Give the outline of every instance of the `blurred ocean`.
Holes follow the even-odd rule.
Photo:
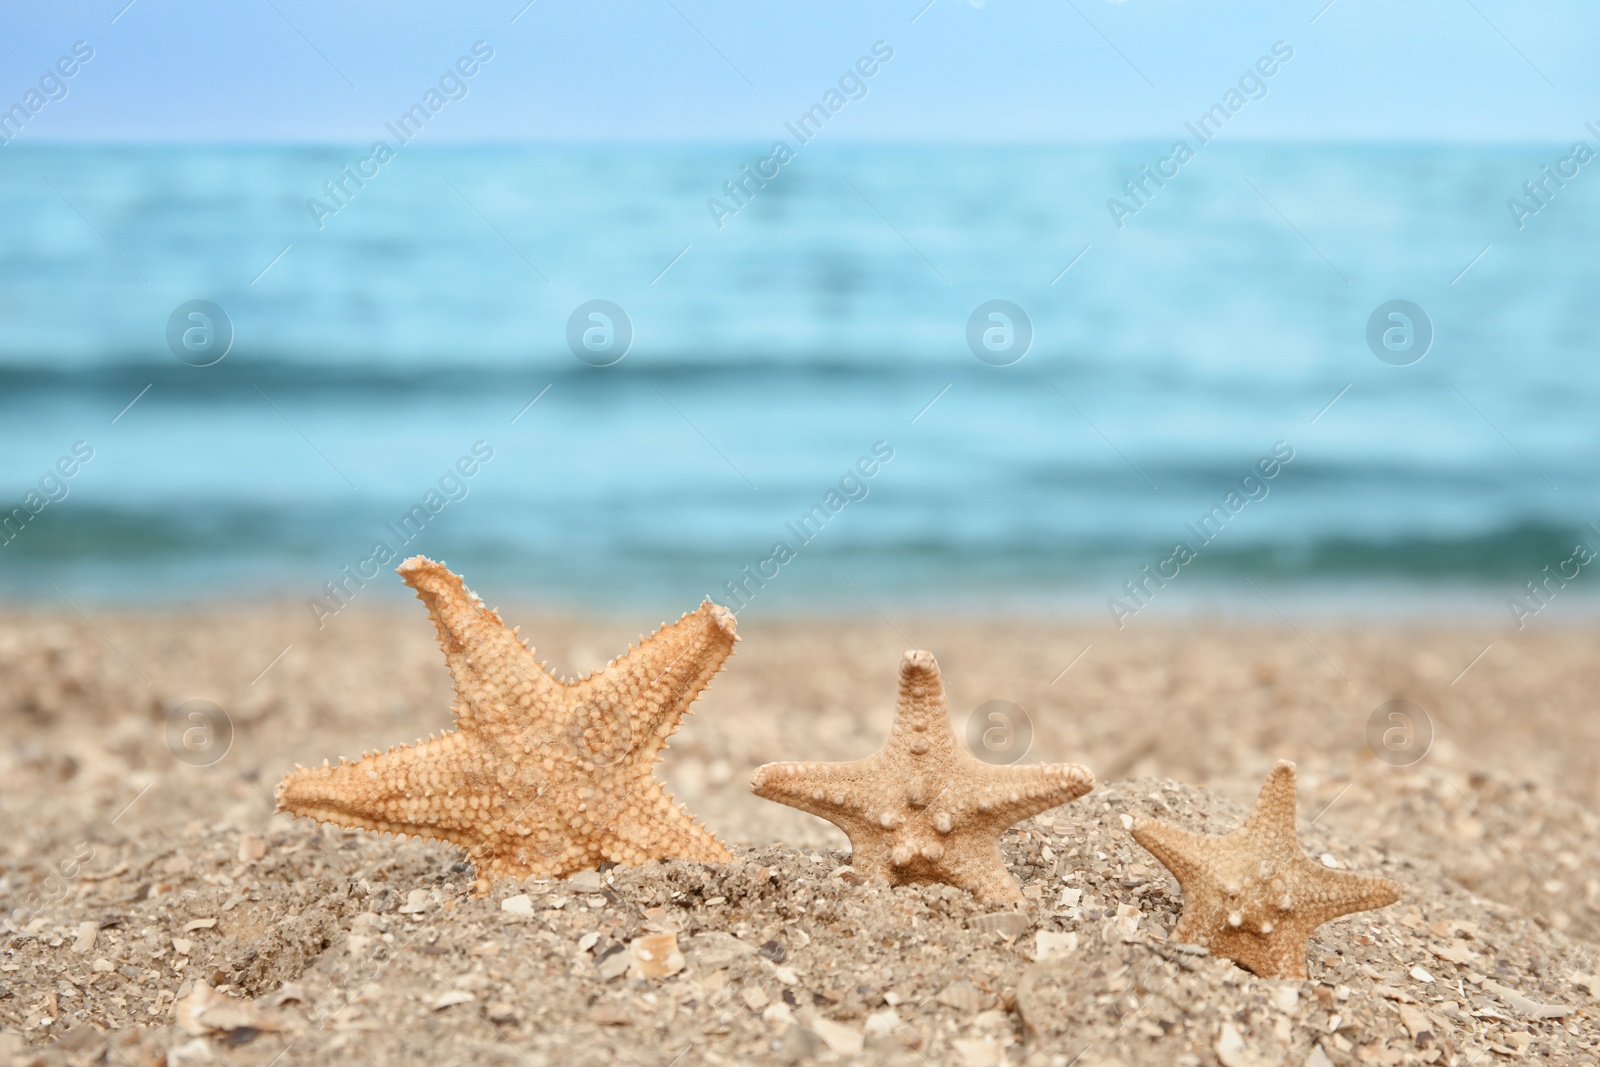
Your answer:
[[[307,203],[369,151],[326,147],[4,147],[0,163],[0,505],[13,517],[0,548],[0,593],[14,600],[279,599],[388,598],[406,594],[374,546],[446,559],[492,602],[523,599],[674,614],[740,580],[751,612],[941,603],[1036,607],[1102,616],[1146,565],[1176,578],[1142,586],[1150,610],[1305,601],[1378,610],[1459,604],[1509,621],[1505,600],[1600,536],[1597,308],[1600,177],[1582,170],[1519,229],[1506,204],[1562,147],[1207,146],[1118,230],[1106,205],[1166,146],[803,148],[719,229],[706,202],[768,153],[763,147],[402,148],[319,225]],[[615,302],[632,322],[632,347],[615,366],[593,367],[568,349],[568,316],[594,298]],[[1421,306],[1435,334],[1421,362],[1400,367],[1376,358],[1365,337],[1373,309],[1396,297]],[[221,363],[191,367],[168,350],[168,317],[192,299],[224,308],[235,336]],[[993,299],[1015,302],[1032,322],[1032,346],[1018,362],[995,367],[968,348],[968,316]],[[1294,456],[1269,479],[1240,483],[1280,441]],[[894,454],[867,479],[840,481],[879,441]],[[68,479],[52,472],[81,440],[94,452]],[[1194,558],[1166,565],[1181,540]]]

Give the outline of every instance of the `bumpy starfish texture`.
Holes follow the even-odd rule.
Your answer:
[[[563,876],[610,862],[635,865],[660,857],[723,863],[734,858],[724,845],[670,798],[651,771],[683,715],[734,649],[735,621],[728,609],[706,602],[598,671],[574,683],[555,679],[516,634],[445,566],[419,556],[405,561],[397,570],[429,609],[454,683],[456,730],[415,744],[289,773],[277,788],[277,809],[350,828],[443,840],[467,849],[478,871],[477,891],[486,893],[494,879]]]
[[[895,885],[938,882],[957,886],[990,903],[1021,901],[1020,886],[1004,865],[999,849],[1000,834],[1016,822],[1081,796],[1093,789],[1093,774],[1076,765],[995,766],[976,760],[956,743],[937,663],[929,651],[907,651],[901,663],[899,701],[888,741],[874,756],[852,762],[767,764],[756,771],[751,784],[756,795],[820,816],[842,829],[850,839],[856,871]]]
[[[1265,978],[1307,978],[1307,942],[1313,931],[1329,920],[1355,912],[1383,907],[1400,899],[1401,885],[1385,878],[1334,871],[1310,859],[1297,842],[1295,827],[1297,782],[1295,763],[1279,760],[1270,773],[1253,810],[1241,828],[1221,838],[1195,834],[1155,820],[1135,817],[1131,835],[1173,873],[1183,890],[1183,911],[1171,939],[1203,946]]]

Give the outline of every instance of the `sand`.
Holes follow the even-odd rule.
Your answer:
[[[740,862],[722,867],[669,862],[470,894],[471,872],[449,847],[368,837],[272,814],[272,788],[287,767],[426,735],[449,726],[449,685],[421,607],[345,611],[319,633],[296,611],[0,616],[0,815],[9,831],[0,847],[0,1061],[109,1064],[389,1062],[547,1064],[887,1063],[981,1065],[1594,1063],[1600,1056],[1600,748],[1594,630],[1483,631],[1437,626],[1092,625],[1023,620],[971,622],[923,617],[739,624],[745,640],[670,747],[659,776],[734,847]],[[889,725],[899,655],[911,643],[939,655],[959,733],[979,704],[1008,700],[1032,726],[1026,761],[1079,761],[1097,772],[1096,792],[1012,830],[1002,848],[1028,899],[1019,908],[987,908],[951,888],[860,885],[843,836],[826,823],[749,795],[749,772],[766,760],[855,758],[875,750]],[[1300,764],[1302,843],[1324,862],[1394,878],[1408,887],[1401,904],[1330,923],[1312,944],[1309,982],[1268,981],[1166,941],[1182,903],[1177,884],[1124,831],[1123,813],[1148,814],[1213,834],[1236,826],[1274,758]],[[596,668],[637,636],[638,624],[506,612],[564,674]],[[1433,725],[1431,746],[1397,744],[1378,759],[1366,740],[1373,711],[1395,698],[1412,701]],[[170,724],[169,709],[199,699],[224,709],[232,740],[188,713]]]

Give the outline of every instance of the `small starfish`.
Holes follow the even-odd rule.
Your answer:
[[[430,610],[454,685],[457,730],[332,767],[296,768],[277,787],[277,810],[353,828],[446,841],[467,849],[478,870],[477,891],[486,894],[493,879],[564,876],[608,862],[637,865],[655,857],[728,862],[732,853],[667,794],[651,771],[680,720],[732,651],[736,638],[733,614],[708,601],[595,673],[573,683],[555,679],[525,644],[446,567],[420,556],[402,562],[397,571]]]
[[[1307,942],[1312,932],[1323,923],[1346,914],[1383,907],[1400,899],[1401,885],[1385,878],[1334,871],[1310,859],[1297,843],[1295,824],[1297,783],[1295,763],[1280,760],[1274,765],[1244,826],[1224,837],[1207,837],[1143,817],[1135,817],[1131,835],[1175,875],[1184,893],[1182,914],[1171,939],[1203,946],[1265,978],[1307,978]]]
[[[999,836],[1014,823],[1081,796],[1093,789],[1093,775],[1076,765],[996,766],[978,761],[958,746],[950,721],[939,668],[931,652],[907,651],[901,663],[899,702],[888,740],[880,751],[867,759],[834,763],[779,763],[760,766],[751,779],[756,795],[826,818],[846,833],[853,848],[852,866],[864,876],[886,880],[892,885],[942,882],[967,890],[985,902],[1004,903],[1023,900],[1018,883],[1005,866],[999,851]]]

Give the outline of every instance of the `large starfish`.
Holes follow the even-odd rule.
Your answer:
[[[734,617],[724,608],[707,602],[590,676],[574,682],[559,681],[535,658],[532,651],[445,566],[419,556],[401,563],[398,572],[430,610],[455,688],[456,731],[331,766],[297,767],[277,787],[277,809],[352,828],[441,840],[466,848],[478,871],[477,890],[486,893],[493,879],[563,876],[610,861],[637,865],[650,859],[674,857],[709,862],[730,861],[732,854],[667,794],[651,771],[683,715],[732,651],[736,638]]]
[[[757,795],[819,816],[837,825],[849,837],[853,851],[852,865],[860,874],[898,884],[938,882],[957,886],[990,903],[1019,902],[1023,895],[1000,855],[999,837],[1012,824],[1085,794],[1093,788],[1093,774],[1076,765],[995,766],[978,761],[959,746],[951,726],[939,668],[931,652],[907,651],[901,663],[899,702],[885,747],[871,757],[851,762],[767,764],[755,772],[751,787]]]
[[[1223,837],[1207,837],[1147,818],[1135,818],[1131,835],[1174,874],[1184,893],[1182,916],[1170,937],[1176,941],[1201,945],[1263,977],[1307,978],[1307,942],[1314,929],[1333,918],[1394,903],[1400,898],[1401,885],[1385,878],[1334,871],[1308,858],[1296,839],[1296,767],[1291,761],[1276,762],[1243,827]]]

